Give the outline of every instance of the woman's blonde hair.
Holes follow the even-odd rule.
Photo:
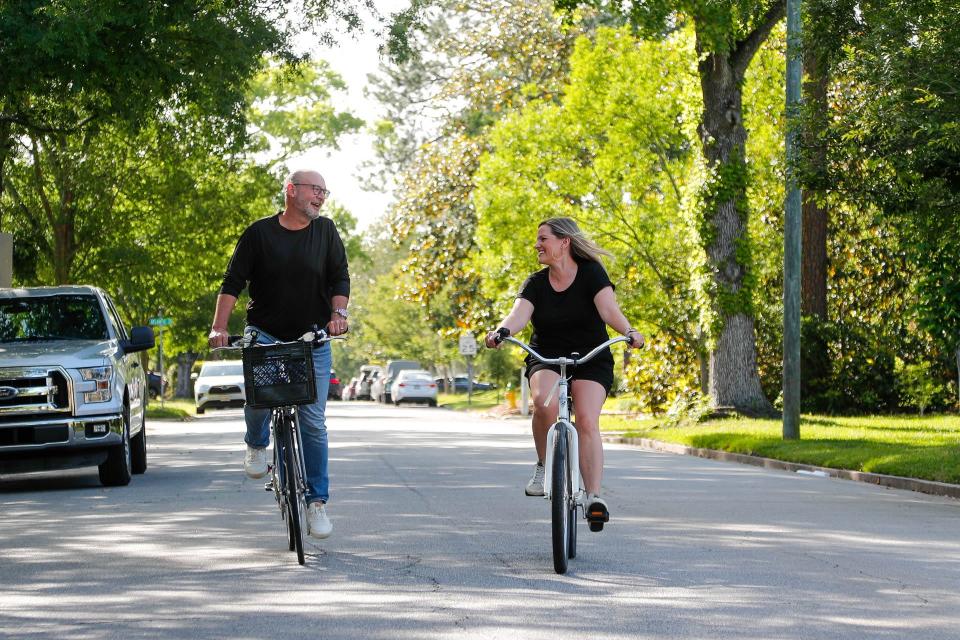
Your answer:
[[[569,238],[571,242],[571,252],[575,257],[590,261],[601,262],[600,256],[612,257],[612,254],[595,243],[583,232],[572,218],[566,217],[558,217],[545,220],[538,224],[538,228],[545,225],[549,227],[554,235],[559,238]]]

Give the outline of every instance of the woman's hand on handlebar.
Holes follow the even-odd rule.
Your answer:
[[[496,330],[490,332],[485,336],[484,341],[485,345],[489,348],[498,349],[502,343],[503,338],[510,336],[510,330],[502,326]]]
[[[628,343],[629,346],[634,349],[642,349],[645,345],[645,337],[639,331],[632,329],[627,332],[626,337],[630,339]]]

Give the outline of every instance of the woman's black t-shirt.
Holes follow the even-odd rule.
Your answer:
[[[533,274],[524,282],[518,296],[531,302],[534,308],[531,320],[534,330],[530,343],[531,347],[545,357],[552,358],[570,355],[573,351],[583,355],[608,339],[605,323],[601,318],[594,302],[595,295],[606,287],[614,287],[600,262],[577,260],[578,271],[571,285],[561,292],[555,291],[549,281],[549,269],[544,269]],[[593,360],[597,363],[608,361],[612,370],[613,358],[610,350],[606,349]],[[528,366],[535,362],[531,359]]]

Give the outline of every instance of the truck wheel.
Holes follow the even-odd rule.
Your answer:
[[[142,474],[146,471],[147,467],[146,434],[145,415],[144,415],[139,433],[131,439],[131,469],[134,474]]]
[[[104,486],[124,486],[129,484],[132,472],[131,447],[129,428],[129,408],[124,406],[122,442],[118,445],[111,447],[108,453],[107,460],[99,466],[99,477]]]

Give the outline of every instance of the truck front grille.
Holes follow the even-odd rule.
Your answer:
[[[62,414],[70,411],[70,386],[68,378],[61,369],[35,369],[0,369],[0,423],[21,419],[25,416],[34,417]]]

